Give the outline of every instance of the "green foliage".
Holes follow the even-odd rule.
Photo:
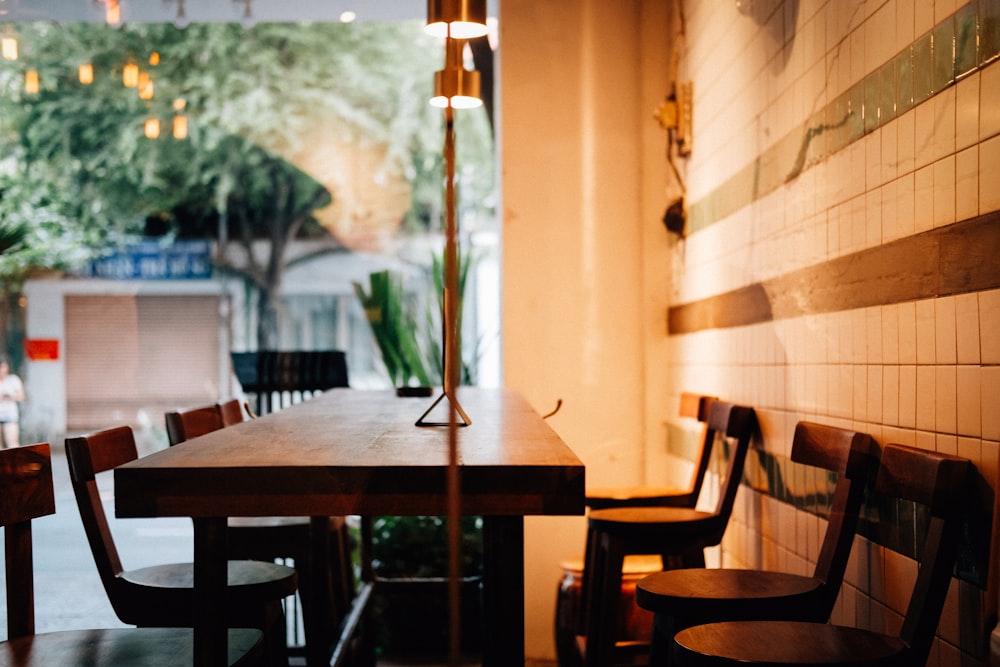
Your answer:
[[[447,577],[448,551],[447,518],[440,516],[407,516],[403,517],[376,517],[373,528],[373,554],[375,571],[382,577]],[[481,517],[463,516],[460,521],[461,529],[461,576],[475,576],[481,574],[482,558]]]
[[[425,364],[425,347],[418,339],[418,327],[402,283],[402,278],[397,272],[381,271],[369,274],[370,289],[367,294],[360,283],[354,283],[354,289],[365,310],[366,317],[381,353],[384,364],[394,386],[406,386],[414,379],[419,386],[431,386],[432,381]],[[440,373],[434,380],[440,382]]]

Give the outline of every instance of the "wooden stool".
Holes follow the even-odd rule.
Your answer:
[[[145,627],[193,627],[194,606],[193,563],[174,563],[129,570],[123,568],[104,510],[95,476],[138,458],[133,432],[126,426],[66,439],[66,452],[72,484],[83,523],[99,575],[116,615],[124,623]],[[282,600],[296,591],[296,574],[294,569],[272,563],[236,560],[228,565],[227,623],[232,627],[251,627],[263,630],[265,654],[269,665],[287,667],[288,661]]]
[[[606,667],[613,664],[617,650],[614,634],[617,623],[617,599],[620,589],[624,556],[630,554],[660,554],[664,567],[704,567],[704,548],[717,545],[725,532],[740,482],[750,440],[756,426],[756,418],[752,408],[714,400],[709,409],[708,428],[728,442],[728,462],[721,481],[719,499],[712,513],[681,507],[642,507],[593,510],[588,517],[588,530],[592,536],[586,555],[583,589],[583,612],[586,634],[576,640],[588,667]],[[629,647],[631,653],[646,653],[647,647]]]
[[[885,500],[900,498],[926,505],[931,517],[914,587],[900,633],[891,635],[855,628],[802,621],[730,621],[694,626],[681,631],[674,638],[672,660],[681,667],[780,665],[895,667],[917,667],[926,663],[932,644],[953,571],[964,514],[969,504],[969,494],[974,468],[969,460],[889,443],[883,450],[875,490]]]
[[[192,664],[194,656],[193,631],[179,628],[104,629],[69,631],[35,634],[32,536],[30,520],[55,513],[55,506],[50,447],[47,443],[0,451],[0,525],[4,526],[8,641],[0,642],[0,667],[80,667],[93,665],[103,667],[172,667],[179,664]],[[242,667],[259,664],[262,651],[262,632],[254,629],[230,629],[228,665]]]
[[[739,569],[679,569],[656,573],[643,579],[637,586],[637,601],[640,606],[655,613],[655,631],[650,653],[650,665],[666,665],[673,636],[680,630],[693,625],[726,620],[807,620],[821,622],[828,620],[838,594],[852,545],[869,474],[874,470],[877,459],[874,443],[867,434],[801,421],[796,427],[792,445],[791,460],[828,470],[838,475],[826,532],[812,577],[780,572]]]

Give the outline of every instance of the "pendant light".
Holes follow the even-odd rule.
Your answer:
[[[445,108],[467,109],[477,107],[482,105],[480,90],[480,75],[478,71],[465,69],[463,60],[463,52],[466,42],[455,39],[448,39],[446,43],[446,49],[445,68],[435,73],[435,93],[430,102],[434,107]]]
[[[26,93],[33,95],[39,93],[39,73],[35,70],[28,70],[25,72],[24,83]]]
[[[139,68],[135,63],[129,62],[123,68],[122,76],[123,86],[132,88],[137,87],[139,82]]]
[[[94,75],[93,64],[86,63],[79,66],[78,71],[78,77],[81,84],[86,85],[92,84],[94,80]]]
[[[155,139],[159,137],[160,131],[160,121],[156,118],[148,118],[144,124],[144,132],[146,137],[150,139]]]
[[[430,35],[441,38],[449,37],[459,39],[469,39],[482,36],[487,34],[486,15],[486,0],[428,0],[428,16],[425,32]]]

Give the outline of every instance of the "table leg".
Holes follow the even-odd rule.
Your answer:
[[[494,667],[523,666],[525,657],[524,624],[524,522],[522,516],[483,516],[483,610],[484,618],[483,647],[483,667]]]
[[[200,667],[226,666],[228,650],[225,615],[227,584],[227,518],[194,518],[194,602],[194,663]]]
[[[307,607],[303,601],[303,620],[305,627],[307,666],[312,667],[328,665],[335,633],[333,611],[332,583],[330,576],[330,516],[311,517],[308,556],[305,565],[304,579],[300,576],[300,598],[307,598],[312,603]]]

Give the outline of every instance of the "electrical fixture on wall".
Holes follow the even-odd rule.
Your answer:
[[[690,81],[673,85],[673,90],[655,112],[654,117],[668,133],[667,154],[667,161],[673,172],[682,194],[669,203],[662,220],[667,230],[682,236],[684,235],[686,216],[684,201],[684,181],[674,160],[674,147],[680,157],[686,157],[691,153],[693,141],[693,85]]]

